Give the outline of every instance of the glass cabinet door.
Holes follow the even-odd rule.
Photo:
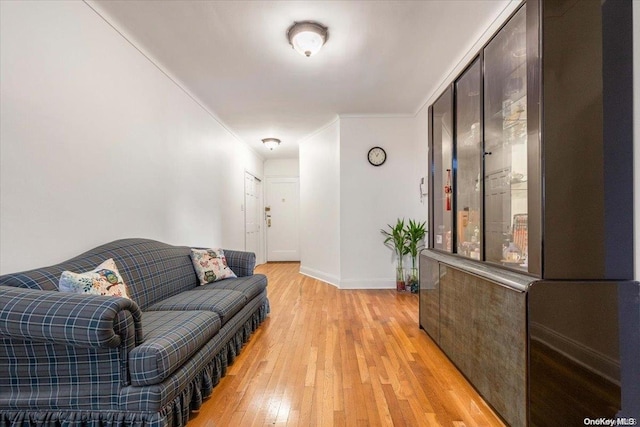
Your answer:
[[[433,198],[433,248],[452,252],[453,200],[453,173],[452,168],[453,146],[452,90],[450,86],[433,105],[432,118],[432,162]]]
[[[521,8],[484,49],[484,95],[485,145],[484,149],[485,253],[486,260],[514,268],[526,269],[528,248],[527,185],[527,100],[526,29],[525,8]]]
[[[456,154],[457,164],[455,188],[457,220],[456,224],[457,244],[457,253],[473,259],[480,260],[482,247],[481,200],[482,189],[481,168],[482,157],[481,112],[482,107],[481,94],[482,82],[480,60],[476,59],[455,83],[456,111]]]

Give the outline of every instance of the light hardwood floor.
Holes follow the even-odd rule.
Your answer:
[[[256,272],[267,274],[271,314],[251,338],[210,397],[189,423],[189,427],[262,426],[465,426],[504,426],[469,384],[418,325],[418,298],[415,294],[399,293],[394,290],[338,290],[333,286],[298,273],[299,263],[271,263],[257,267]]]

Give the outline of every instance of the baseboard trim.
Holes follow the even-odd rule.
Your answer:
[[[340,278],[334,275],[329,274],[325,272],[300,265],[299,273],[304,275],[327,283],[339,289],[395,289],[396,285],[394,279],[384,278],[354,279],[340,280]]]
[[[306,267],[301,265],[299,272],[304,275],[327,283],[340,289],[340,282],[339,278],[333,275],[317,270]]]
[[[568,358],[583,367],[605,378],[611,382],[618,385],[620,384],[620,366],[619,362],[609,356],[599,352],[552,329],[536,322],[531,322],[530,326],[531,330],[531,336],[536,337],[535,339]]]
[[[340,289],[395,289],[396,287],[395,281],[393,279],[377,278],[371,278],[369,279],[348,279],[340,281]]]

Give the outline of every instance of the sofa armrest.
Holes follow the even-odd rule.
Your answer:
[[[130,327],[126,323],[132,320],[136,346],[142,342],[141,312],[136,303],[128,299],[85,294],[77,294],[0,286],[0,337],[6,338],[44,342],[82,347],[99,348],[114,348],[119,346]]]
[[[223,249],[226,260],[228,265],[235,274],[239,277],[250,276],[254,274],[254,270],[256,263],[256,257],[255,253],[243,251]]]

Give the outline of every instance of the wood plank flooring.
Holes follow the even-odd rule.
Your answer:
[[[394,290],[338,290],[333,286],[298,273],[299,263],[270,263],[258,267],[256,271],[267,275],[271,314],[251,338],[225,376],[198,413],[193,415],[188,427],[265,426],[504,426],[469,384],[418,325],[418,296],[410,293],[398,293]]]

